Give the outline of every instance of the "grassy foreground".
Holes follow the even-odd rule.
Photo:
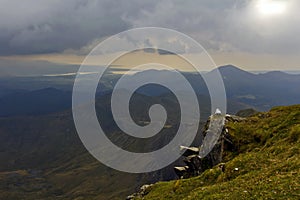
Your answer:
[[[242,122],[231,122],[226,125],[238,149],[235,153],[228,152],[224,158],[225,166],[225,172],[221,171],[218,166],[206,171],[198,177],[167,182],[159,182],[150,187],[147,194],[141,199],[235,199],[300,199],[300,145],[299,141],[300,131],[300,105],[285,107],[277,107],[266,113],[258,113]]]

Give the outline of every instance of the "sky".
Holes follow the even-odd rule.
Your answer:
[[[33,62],[42,60],[51,62],[67,64],[80,64],[88,53],[100,42],[113,35],[132,28],[151,26],[169,28],[179,31],[193,38],[207,50],[217,65],[233,64],[247,70],[298,70],[300,66],[300,12],[298,12],[300,1],[294,0],[189,0],[182,1],[178,0],[63,0],[22,0],[0,0],[0,60],[8,60],[29,61]]]

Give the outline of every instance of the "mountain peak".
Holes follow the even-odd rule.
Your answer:
[[[248,72],[243,70],[233,65],[229,64],[230,65],[226,65],[218,67],[218,68],[221,72],[225,71],[234,72],[234,71],[239,72],[245,72],[250,73]]]
[[[233,65],[226,65],[218,67],[219,72],[224,76],[236,76],[245,75],[250,76],[248,75],[253,75],[253,74],[247,71],[245,71]]]

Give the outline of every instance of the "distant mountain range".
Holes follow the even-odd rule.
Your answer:
[[[219,70],[222,75],[226,90],[228,102],[228,111],[232,113],[244,108],[252,108],[263,111],[269,110],[271,107],[281,105],[288,105],[300,103],[300,75],[288,74],[283,72],[275,71],[259,74],[254,74],[240,69],[231,65],[219,67]],[[35,115],[41,115],[49,113],[53,113],[71,108],[71,91],[75,76],[59,77],[38,77],[26,77],[4,78],[0,79],[0,116]],[[199,74],[191,73],[183,73],[194,89],[197,95],[209,106],[209,93],[205,84],[202,78]],[[165,88],[154,85],[147,85],[140,88],[137,93],[148,96],[169,96],[170,91]],[[98,91],[98,96],[109,94],[120,77],[120,75],[111,75],[107,76],[100,82],[101,86]],[[173,72],[161,70],[159,75],[176,86],[177,79],[171,77]],[[143,78],[142,73],[150,74],[156,70],[149,70],[145,72],[139,72],[131,76],[134,76]],[[180,91],[182,90],[179,84],[176,90]],[[213,73],[209,71],[207,74]]]
[[[275,71],[269,72],[262,74],[255,74],[244,71],[236,67],[230,65],[228,66],[224,66],[219,68],[220,72],[221,72],[226,89],[227,97],[232,100],[246,104],[252,106],[257,109],[265,111],[269,109],[274,106],[285,105],[290,105],[300,103],[300,75],[296,75],[288,74],[283,72]]]

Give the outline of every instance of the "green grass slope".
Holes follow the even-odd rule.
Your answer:
[[[266,113],[258,113],[242,122],[229,123],[226,125],[238,149],[235,153],[228,152],[224,158],[225,168],[223,173],[218,166],[206,171],[198,177],[167,182],[160,182],[155,184],[147,190],[147,194],[142,199],[217,199],[300,199],[300,158],[299,154],[300,146],[299,142],[300,128],[300,105],[285,107],[277,107]]]

